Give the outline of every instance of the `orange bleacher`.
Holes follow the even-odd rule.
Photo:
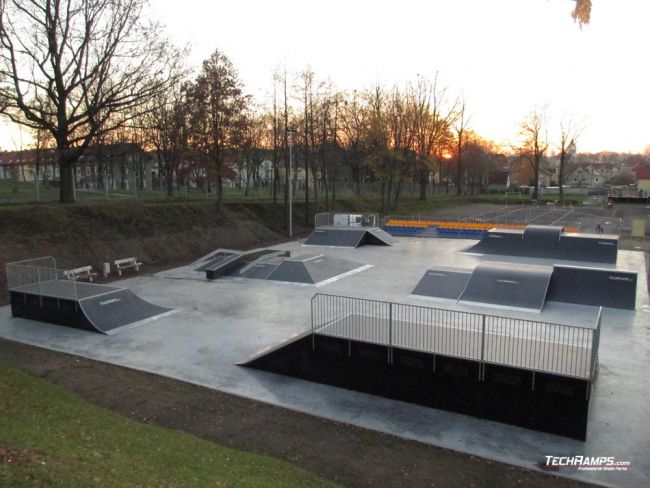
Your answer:
[[[519,229],[524,229],[527,224],[514,224],[475,222],[446,221],[432,220],[413,220],[391,219],[384,225],[388,227],[405,227],[425,229],[432,226],[444,229],[473,230],[482,231],[487,231],[494,228]],[[574,226],[564,226],[565,232],[579,232],[579,228]]]

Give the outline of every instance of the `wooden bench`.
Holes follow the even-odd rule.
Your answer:
[[[132,257],[128,258],[120,259],[113,261],[118,274],[120,277],[122,274],[122,270],[130,268],[134,268],[138,272],[140,267],[143,263],[137,261],[136,257]]]
[[[91,283],[94,277],[98,275],[92,271],[92,266],[83,266],[85,267],[74,268],[76,269],[65,270],[63,273],[65,278],[69,280],[73,280],[88,279]]]

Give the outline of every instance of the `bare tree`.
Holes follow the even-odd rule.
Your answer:
[[[240,175],[243,175],[244,193],[247,197],[251,186],[255,186],[259,178],[259,170],[266,154],[266,150],[263,146],[263,142],[266,128],[266,121],[263,114],[249,111],[245,114],[244,123],[244,130],[241,148],[241,155],[240,159],[241,169]]]
[[[565,178],[565,171],[576,151],[576,145],[582,129],[577,128],[574,122],[570,120],[565,121],[563,120],[560,125],[561,133],[560,133],[558,178],[559,194],[560,201],[563,202],[564,198],[564,190],[563,186]]]
[[[147,107],[147,101],[165,89],[169,80],[168,66],[175,53],[164,39],[159,24],[144,24],[141,18],[144,2],[134,0],[5,0],[0,16],[0,108],[11,121],[35,129],[44,129],[51,133],[58,149],[61,180],[60,201],[65,203],[74,202],[73,166],[84,150],[98,134],[110,131],[127,123],[129,118],[137,115],[140,107]]]
[[[277,193],[279,185],[279,165],[280,135],[280,123],[278,118],[277,101],[277,83],[281,80],[279,73],[275,72],[273,75],[273,91],[272,114],[272,146],[273,150],[272,161],[272,169],[273,181],[272,196],[273,208],[275,212],[277,202]]]
[[[141,119],[145,135],[145,143],[155,150],[158,168],[159,183],[162,187],[164,181],[167,196],[172,198],[174,189],[174,180],[183,159],[187,155],[189,139],[187,90],[178,77],[166,91],[162,92],[150,102],[152,106]]]
[[[456,123],[454,125],[454,130],[456,134],[456,195],[459,196],[462,194],[463,182],[463,174],[464,170],[463,165],[463,150],[465,141],[464,140],[466,130],[469,123],[469,120],[465,113],[465,101],[463,98],[459,103]]]
[[[338,93],[332,93],[332,88],[331,84],[327,84],[323,92],[319,92],[315,110],[316,114],[314,124],[319,129],[314,131],[314,140],[313,145],[315,152],[315,164],[313,173],[315,190],[318,186],[320,181],[324,194],[326,206],[329,210],[329,178],[331,170],[331,164],[334,158],[331,156],[336,152],[337,144],[337,113],[338,101],[340,97]],[[315,201],[318,195],[315,194]]]
[[[409,89],[409,97],[413,113],[412,120],[414,135],[414,151],[417,156],[417,163],[414,169],[414,176],[420,187],[420,199],[424,200],[432,169],[434,169],[437,154],[446,142],[446,138],[456,117],[456,104],[450,104],[448,100],[447,88],[441,86],[437,74],[432,81],[419,76],[417,84]]]
[[[490,141],[484,140],[471,131],[468,131],[465,136],[464,148],[462,149],[464,161],[465,172],[470,195],[474,195],[477,192],[483,192],[488,181],[489,173],[495,168],[496,164],[494,154],[497,149],[495,145]]]
[[[310,171],[311,149],[314,141],[313,126],[314,122],[313,113],[313,97],[314,73],[309,67],[299,74],[302,82],[303,108],[303,121],[302,128],[305,176],[305,209],[304,222],[305,226],[309,226],[309,177]]]
[[[363,143],[364,135],[367,129],[367,112],[364,107],[360,96],[355,89],[351,95],[347,95],[342,101],[339,116],[337,131],[337,141],[342,148],[343,163],[349,167],[353,182],[355,194],[359,195],[361,191],[361,175],[363,167],[364,153]]]
[[[544,109],[536,109],[528,114],[520,126],[520,134],[522,138],[522,144],[519,148],[520,155],[526,159],[530,164],[533,172],[534,186],[533,199],[538,199],[540,165],[549,145],[547,140],[546,125],[546,117]]]

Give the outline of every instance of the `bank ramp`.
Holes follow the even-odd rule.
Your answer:
[[[482,263],[473,270],[461,268],[441,267],[428,269],[410,294],[415,297],[439,300],[449,300],[467,304],[476,304],[538,312],[542,310],[546,302],[558,302],[630,310],[634,310],[636,305],[637,273],[626,271],[587,267],[556,265],[552,266],[519,265],[515,267],[509,263]]]
[[[614,235],[577,233],[569,233],[564,231],[564,227],[550,226],[528,225],[523,229],[506,229],[496,228],[489,230],[479,242],[464,251],[470,253],[500,255],[519,257],[527,257],[573,261],[581,261],[597,263],[617,264],[618,236]]]
[[[309,246],[346,247],[354,248],[367,245],[392,246],[397,240],[381,228],[348,227],[326,226],[315,228],[305,241],[304,245]]]
[[[117,287],[56,279],[10,288],[12,315],[14,316],[107,334],[112,334],[122,329],[138,326],[150,321],[160,319],[175,312],[173,309],[155,305],[139,297],[129,289]]]

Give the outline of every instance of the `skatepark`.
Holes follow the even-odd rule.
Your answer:
[[[303,412],[534,469],[549,453],[599,456],[616,446],[616,456],[631,461],[634,468],[625,473],[573,471],[562,474],[598,483],[646,486],[650,470],[646,452],[650,429],[645,427],[643,391],[647,388],[649,306],[643,253],[619,250],[614,262],[593,261],[480,253],[470,249],[482,241],[463,239],[397,237],[381,242],[367,231],[333,229],[337,235],[329,242],[324,231],[314,240],[287,242],[243,259],[241,253],[222,250],[200,262],[150,275],[140,275],[105,286],[74,283],[39,278],[11,286],[14,304],[40,298],[56,299],[48,307],[58,309],[61,300],[77,303],[91,324],[105,334],[42,322],[42,317],[13,316],[10,306],[0,309],[0,335],[10,339],[156,373]],[[286,347],[314,333],[332,343],[342,339],[376,346],[382,355],[388,343],[395,362],[405,349],[476,361],[481,375],[505,372],[483,366],[491,356],[491,366],[581,378],[589,388],[585,441],[497,421],[483,419],[470,409],[454,413],[449,403],[432,409],[423,402],[387,398],[374,391],[358,392],[350,386],[319,383],[240,366]],[[509,337],[508,342],[492,342],[479,362],[479,344],[487,345],[485,331],[466,329],[463,344],[450,341],[445,350],[435,349],[418,331],[398,337],[385,332],[388,323],[397,330],[406,330],[408,324],[427,324],[421,314],[440,309],[467,322],[469,317],[501,318],[501,322],[530,331],[525,337],[513,330],[492,331],[495,337]],[[585,279],[585,268],[606,283],[631,283],[610,277],[636,278],[620,299],[622,306],[606,301],[610,293],[575,303],[562,300]],[[101,325],[96,317],[107,316],[89,303],[109,302],[106,307],[129,303],[129,308],[143,314]],[[526,363],[533,355],[520,351],[541,344],[555,344],[554,353],[571,361],[546,365]],[[530,293],[510,294],[508,286],[523,283]],[[438,319],[438,330],[458,331],[458,323],[441,327]],[[221,274],[225,262],[239,263]],[[389,318],[381,310],[387,306],[395,311]],[[541,339],[552,329],[562,334]],[[367,325],[355,315],[376,320]],[[594,297],[589,289],[575,296]],[[443,288],[435,280],[446,276]]]

